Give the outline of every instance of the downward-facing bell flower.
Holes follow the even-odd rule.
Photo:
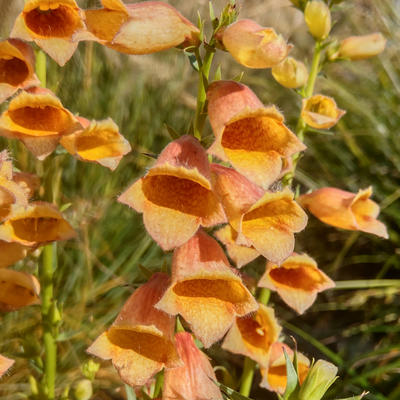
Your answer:
[[[79,8],[74,0],[27,0],[23,10],[17,18],[11,33],[11,37],[29,41],[33,41],[62,67],[71,57],[75,51],[78,44],[72,40],[72,36],[84,28],[82,11]]]
[[[35,74],[35,60],[34,53],[31,47],[22,41],[15,39],[9,39],[0,42],[0,104],[9,97],[13,95],[18,89],[25,89],[40,83]]]
[[[325,187],[299,197],[299,202],[315,216],[323,222],[336,227],[351,230],[356,230],[374,234],[384,238],[388,238],[386,226],[381,222],[376,219],[380,211],[377,203],[370,199],[372,192],[372,187],[359,190],[358,193],[353,193],[339,189],[330,187]]]
[[[0,377],[2,377],[11,367],[14,363],[15,361],[11,359],[9,359],[1,355],[0,356]]]
[[[223,336],[232,325],[236,316],[243,316],[258,309],[258,305],[248,290],[243,284],[239,276],[234,273],[222,249],[215,240],[201,230],[187,242],[174,251],[172,266],[172,283],[156,306],[156,307],[172,315],[180,314],[189,324],[196,337],[201,340],[205,347],[209,347]]]
[[[259,282],[259,287],[264,287],[277,292],[282,299],[292,308],[301,314],[313,304],[318,293],[335,286],[334,282],[324,273],[318,269],[317,263],[310,257],[305,254],[298,254],[294,253],[289,257],[279,266],[271,262],[267,262],[266,270]]]
[[[222,34],[222,41],[226,49],[238,63],[250,68],[269,68],[280,63],[286,57],[292,46],[288,45],[283,37],[275,32],[274,28],[266,28],[262,27],[253,20],[245,19],[235,22],[227,27]]]
[[[94,40],[115,50],[129,54],[147,54],[179,46],[185,47],[197,44],[199,40],[199,30],[173,7],[165,3],[157,1],[140,2],[132,4],[125,4],[120,0],[102,0],[103,9],[85,10],[85,19],[87,30],[74,36],[77,40]]]
[[[248,357],[257,362],[260,366],[268,367],[270,351],[272,344],[278,340],[281,328],[275,317],[273,309],[262,304],[259,304],[259,308],[256,313],[242,317],[237,317],[233,325],[228,332],[221,347],[235,354],[241,354]]]
[[[29,248],[18,243],[8,242],[0,240],[0,268],[4,268],[9,266],[26,257]]]
[[[123,381],[131,386],[143,386],[158,372],[163,368],[175,368],[182,365],[175,348],[173,334],[174,336],[175,319],[154,307],[157,302],[163,294],[169,283],[169,276],[160,272],[152,276],[150,280],[135,291],[125,304],[120,313],[112,325],[106,332],[102,333],[88,349],[89,353],[106,360],[111,360]]]
[[[131,147],[129,143],[119,132],[119,128],[111,118],[103,121],[93,121],[91,122],[84,118],[77,117],[83,128],[77,131],[72,134],[64,136],[60,139],[60,144],[71,154],[84,161],[95,162],[113,170],[117,167],[123,156],[131,151]]]
[[[187,332],[179,332],[175,336],[176,347],[179,355],[183,362],[183,366],[173,369],[165,371],[163,391],[163,400],[222,400],[223,398],[219,389],[215,382],[217,381],[213,368],[207,356],[197,348],[195,343],[191,334]]]
[[[229,223],[238,234],[236,243],[241,245],[252,246],[261,254],[269,260],[279,264],[293,252],[294,246],[294,233],[299,232],[304,229],[307,223],[307,215],[294,199],[294,194],[287,188],[279,192],[273,192],[265,191],[253,184],[233,169],[214,164],[212,166],[214,190],[222,203],[226,213]]]
[[[160,154],[155,165],[151,168],[145,176],[137,181],[124,192],[118,199],[121,203],[127,204],[139,212],[143,213],[144,224],[151,237],[166,251],[182,245],[194,235],[200,226],[208,227],[224,222],[226,218],[221,205],[212,190],[210,167],[206,153],[198,141],[190,136],[183,136],[170,143]]]
[[[209,118],[215,137],[215,141],[208,151],[222,160],[230,162],[234,168],[250,180],[260,186],[267,188],[280,176],[283,164],[282,159],[306,149],[304,145],[284,124],[283,116],[274,106],[265,107],[253,92],[246,86],[234,81],[218,81],[211,84],[207,93]]]
[[[40,303],[39,292],[40,294],[40,285],[37,279],[32,275],[27,273],[16,271],[10,269],[2,268],[0,271],[0,311],[14,311],[26,306]]]

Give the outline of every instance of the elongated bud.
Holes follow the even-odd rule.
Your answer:
[[[314,37],[315,39],[322,40],[328,36],[331,29],[331,16],[329,8],[323,1],[316,0],[312,0],[307,3],[304,14],[305,16],[305,20],[310,32]]]
[[[306,67],[303,62],[298,61],[291,57],[287,57],[286,59],[276,66],[272,67],[272,74],[276,81],[285,87],[290,88],[298,88],[304,86],[307,81],[308,77],[308,72]]]
[[[352,36],[345,39],[341,42],[339,47],[338,56],[343,58],[347,58],[351,60],[357,60],[369,58],[377,55],[384,51],[386,44],[386,40],[382,34],[379,32],[367,35],[359,36]]]

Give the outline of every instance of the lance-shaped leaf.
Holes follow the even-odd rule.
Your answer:
[[[35,59],[33,51],[31,47],[22,41],[15,39],[10,39],[0,42],[0,104],[9,97],[13,95],[17,90],[40,84],[34,72],[35,64]]]
[[[301,116],[305,123],[310,126],[317,129],[328,129],[334,126],[338,121],[345,113],[345,111],[338,108],[334,99],[330,97],[318,94],[307,99],[303,99],[302,106]]]
[[[93,121],[91,122],[84,118],[78,118],[83,128],[69,135],[63,136],[60,140],[60,144],[71,154],[84,161],[95,162],[113,170],[117,167],[123,156],[131,151],[131,147],[129,143],[119,132],[119,128],[111,118],[103,121]]]
[[[183,362],[183,366],[170,370],[166,371],[164,377],[163,395],[162,400],[222,400],[222,394],[215,383],[216,377],[211,364],[206,355],[197,348],[195,343],[191,334],[187,332],[180,332],[175,335],[176,347],[179,355]]]
[[[119,201],[130,206],[139,212],[143,213],[144,224],[151,237],[165,250],[170,250],[187,242],[196,232],[200,226],[208,227],[224,222],[226,218],[221,205],[212,190],[210,179],[210,167],[206,153],[198,141],[192,137],[185,135],[169,144],[162,152],[158,158],[156,163],[145,176],[137,181],[131,186],[119,197]]]
[[[237,318],[226,336],[222,345],[222,348],[236,354],[241,354],[250,358],[255,361],[260,365],[266,368],[269,363],[269,355],[272,344],[278,340],[281,328],[275,317],[273,309],[262,304],[259,304],[259,308],[256,313],[251,315]]]
[[[2,377],[11,367],[14,363],[15,361],[11,359],[9,359],[1,355],[0,356],[0,377]]]
[[[216,241],[201,230],[187,242],[174,251],[172,266],[172,283],[156,307],[172,315],[180,314],[189,324],[196,337],[200,339],[205,346],[209,347],[224,335],[233,323],[236,316],[243,316],[257,309],[258,305],[248,290],[243,284],[239,276],[234,273],[223,251]]]
[[[4,268],[0,269],[0,311],[14,311],[26,306],[40,303],[39,295],[40,293],[40,285],[37,279],[33,275]]]
[[[287,188],[280,192],[271,192],[265,191],[253,184],[233,169],[214,164],[212,166],[214,190],[222,203],[226,213],[229,223],[238,234],[236,243],[241,245],[252,246],[261,254],[268,259],[279,264],[293,252],[294,246],[294,234],[304,229],[307,223],[307,216],[300,206],[294,200],[294,194]]]
[[[49,89],[36,88],[29,91],[23,91],[11,101],[8,108],[0,117],[0,135],[10,138],[20,139],[37,158],[43,159],[55,149],[61,136],[71,133],[82,127],[77,119],[65,108],[57,97]]]
[[[260,368],[262,379],[260,386],[272,391],[282,394],[285,392],[287,382],[286,361],[283,348],[293,362],[294,355],[293,351],[285,344],[280,342],[275,342],[271,348],[269,363],[268,368]],[[297,365],[298,377],[300,385],[304,382],[308,372],[310,363],[307,357],[306,357],[301,353],[297,352]]]
[[[330,187],[325,187],[299,197],[299,202],[315,216],[323,222],[330,225],[341,228],[351,230],[356,230],[374,234],[384,238],[388,238],[386,226],[381,222],[376,219],[380,212],[379,205],[370,199],[372,192],[372,187],[365,189],[360,189],[357,193],[353,193],[339,189]]]
[[[287,55],[292,46],[288,45],[283,37],[275,32],[274,28],[266,28],[262,27],[252,20],[244,19],[233,23],[225,29],[222,35],[222,40],[226,49],[233,57],[236,61],[245,66],[251,68],[269,68],[280,63]]]
[[[234,81],[218,81],[211,84],[207,92],[208,104],[208,114],[215,137],[215,141],[207,151],[225,161],[229,161],[235,169],[257,185],[267,188],[280,176],[282,169],[282,158],[286,158],[298,152],[305,150],[304,144],[285,126],[282,114],[273,106],[265,107],[253,92],[246,86]]]
[[[158,372],[163,368],[175,368],[181,365],[174,343],[173,337],[174,333],[175,319],[154,307],[155,303],[160,299],[168,285],[169,281],[168,275],[161,273],[156,273],[150,280],[135,291],[125,304],[120,313],[112,325],[106,332],[102,333],[88,349],[89,353],[106,360],[111,360],[123,381],[131,386],[143,386]]]
[[[0,268],[4,268],[9,266],[26,257],[28,249],[29,248],[18,243],[7,242],[0,240]]]
[[[74,38],[78,40],[95,40],[115,50],[129,54],[148,54],[179,46],[185,47],[197,44],[199,40],[199,30],[173,7],[165,3],[156,1],[140,2],[132,4],[125,4],[120,0],[102,0],[103,9],[85,10],[87,31],[78,33]]]
[[[16,19],[13,29],[11,33],[11,37],[29,41],[33,41],[62,67],[71,57],[75,51],[78,44],[72,40],[72,36],[84,28],[82,11],[79,8],[74,0],[27,0],[23,10]]]
[[[284,302],[301,314],[313,304],[316,299],[318,293],[335,286],[335,283],[323,272],[318,267],[316,262],[312,258],[305,254],[298,254],[294,253],[289,257],[279,266],[271,262],[267,262],[266,270],[259,282],[259,287],[264,287],[277,292]]]
[[[49,203],[41,202],[33,202],[26,206],[15,205],[8,217],[0,227],[0,240],[19,243],[26,246],[33,246],[42,245],[53,241],[66,240],[76,237],[76,233],[71,226],[65,219],[55,206]]]

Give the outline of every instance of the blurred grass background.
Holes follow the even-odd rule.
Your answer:
[[[79,49],[65,67],[61,68],[48,58],[48,85],[71,111],[86,117],[100,119],[112,116],[134,149],[113,173],[98,165],[80,162],[65,154],[58,154],[42,168],[44,178],[57,161],[63,168],[61,204],[71,204],[65,213],[79,233],[79,240],[59,244],[59,262],[56,274],[58,299],[64,311],[64,321],[61,329],[58,386],[60,391],[82,377],[79,366],[88,359],[85,349],[112,321],[135,286],[146,279],[138,265],[157,271],[171,259],[155,245],[144,230],[141,215],[116,202],[116,197],[133,181],[142,175],[154,160],[143,153],[158,154],[170,139],[165,123],[182,134],[189,131],[194,113],[197,76],[181,52],[174,50],[146,56],[124,56],[92,43],[80,43]],[[317,91],[333,96],[347,114],[328,136],[309,132],[305,139],[308,149],[300,163],[296,183],[303,191],[324,186],[333,186],[352,191],[372,185],[374,189],[374,199],[381,204],[382,212],[380,219],[388,225],[390,240],[382,240],[370,235],[338,230],[322,224],[312,217],[306,230],[298,236],[297,249],[309,253],[334,280],[347,280],[400,278],[400,139],[400,66],[400,3],[395,0],[346,0],[335,8],[333,35],[340,39],[350,35],[381,31],[388,39],[387,49],[382,55],[370,60],[329,65],[317,83]],[[330,398],[343,397],[369,389],[369,400],[400,399],[400,360],[399,287],[382,289],[332,290],[319,296],[317,303],[301,318],[286,307],[274,293],[271,299],[279,319],[290,323],[283,333],[295,336],[300,350],[309,357],[329,359],[329,350],[335,353],[340,377]],[[38,307],[30,308],[1,316],[0,353],[19,358],[11,373],[0,383],[0,398],[15,400],[29,392],[27,377],[37,366],[24,360],[35,359],[42,351],[38,339],[40,331]],[[273,26],[295,45],[291,55],[310,64],[312,45],[300,12],[294,9],[287,0],[245,0],[240,3],[240,17],[253,18],[263,26]],[[295,92],[281,87],[273,80],[269,71],[246,70],[235,63],[228,54],[219,52],[214,65],[221,65],[223,79],[230,79],[244,71],[243,82],[251,86],[264,102],[276,104],[284,113],[289,127],[295,127],[301,103]],[[96,399],[123,398],[124,390],[110,363],[104,361],[95,381]],[[16,16],[23,6],[23,1],[0,0],[0,34],[6,39]],[[0,149],[9,147],[20,169],[35,172],[36,163],[19,144],[0,139]],[[214,346],[209,353],[217,364],[226,366],[232,375],[240,376],[242,359],[227,353]],[[197,21],[197,8],[206,19],[208,1],[169,1],[193,22]],[[244,269],[249,275],[259,276],[263,271],[265,261],[258,259]],[[32,272],[36,272],[38,252],[16,266]],[[252,397],[259,399],[275,399],[275,395],[257,388],[259,376],[255,380]],[[82,8],[98,5],[96,1],[77,1]],[[216,10],[220,10],[225,1],[213,1]],[[208,125],[205,142],[209,143],[211,131]]]

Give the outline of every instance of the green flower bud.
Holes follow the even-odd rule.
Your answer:
[[[331,16],[329,8],[323,1],[317,0],[313,0],[308,2],[305,8],[304,14],[306,23],[308,27],[310,32],[316,39],[321,40],[325,39],[328,36],[331,29]]]
[[[74,398],[77,400],[88,400],[92,397],[93,393],[93,390],[91,381],[87,379],[82,379],[77,382],[74,388]]]

